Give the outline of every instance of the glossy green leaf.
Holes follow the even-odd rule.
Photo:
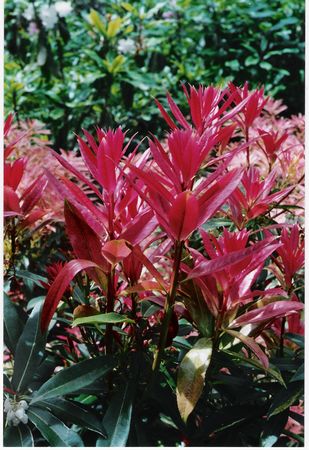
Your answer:
[[[25,447],[33,447],[34,443],[33,436],[29,426],[21,424],[16,427],[14,426],[7,427],[4,432],[3,438],[3,442],[5,447],[16,447],[20,448]]]
[[[82,317],[78,318],[73,321],[72,327],[83,325],[103,324],[110,323],[124,323],[122,322],[130,323],[134,323],[134,320],[131,319],[124,315],[118,314],[119,313],[110,312],[112,313],[99,314],[91,316]]]
[[[23,312],[19,305],[14,304],[5,292],[3,295],[4,306],[3,310],[4,316],[4,339],[5,343],[9,349],[13,354],[15,353],[16,345],[24,327]]]
[[[280,413],[288,408],[294,404],[296,404],[303,394],[304,388],[303,383],[297,382],[296,383],[292,383],[288,385],[286,389],[279,391],[274,397],[272,403],[268,412],[268,417],[274,416]]]
[[[60,371],[45,383],[41,387],[36,393],[31,402],[32,405],[40,401],[62,396],[73,393],[89,385],[99,378],[106,374],[116,366],[115,359],[110,356],[101,356],[93,359],[83,361]]]
[[[30,420],[40,432],[42,435],[52,447],[83,447],[84,444],[80,436],[75,432],[69,428],[60,420],[48,411],[48,410],[37,407],[30,406],[27,413]]]
[[[27,387],[28,383],[32,380],[37,368],[43,357],[45,346],[46,337],[40,332],[41,305],[37,304],[33,309],[31,314],[28,319],[24,329],[18,341],[15,354],[14,372],[13,374],[12,383],[13,389],[19,392],[23,392]]]
[[[71,402],[62,398],[52,399],[38,402],[36,406],[51,410],[52,414],[64,421],[79,425],[84,428],[94,431],[98,433],[104,437],[106,437],[106,433],[104,430],[100,420],[90,411],[83,408],[76,403]]]
[[[193,410],[201,395],[203,390],[206,372],[211,360],[212,350],[212,340],[208,338],[201,338],[185,356],[181,363],[178,371],[176,395],[177,395],[177,403],[180,414],[184,422],[186,422],[188,417]]]
[[[135,394],[136,380],[131,380],[130,382],[121,386],[115,396],[112,400],[103,420],[103,425],[108,435],[108,439],[98,439],[97,446],[108,447],[125,447],[128,439],[131,423],[132,410],[134,394]]]
[[[301,381],[305,380],[304,379],[304,364],[302,364],[297,370],[290,380],[290,382]]]

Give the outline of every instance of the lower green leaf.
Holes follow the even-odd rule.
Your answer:
[[[4,432],[3,438],[3,442],[5,447],[19,447],[17,448],[26,447],[34,447],[34,442],[33,437],[29,426],[21,424],[16,427],[14,426],[7,427]]]
[[[294,404],[302,396],[304,388],[302,383],[296,382],[288,385],[287,389],[282,390],[275,395],[272,403],[268,412],[268,418],[275,415],[285,410]]]
[[[27,412],[29,419],[35,426],[40,432],[50,445],[56,447],[83,447],[84,443],[78,434],[66,426],[63,422],[48,411],[44,409],[37,407],[30,406]]]
[[[98,439],[96,446],[109,447],[125,447],[128,439],[131,424],[132,406],[135,393],[136,380],[132,380],[121,388],[112,400],[110,405],[104,417],[103,422],[104,427],[108,435],[108,439]]]
[[[102,356],[92,359],[83,361],[60,371],[40,387],[30,404],[36,403],[40,401],[62,396],[73,393],[89,385],[99,378],[107,373],[115,367],[115,359],[110,356]]]
[[[59,418],[65,421],[78,425],[87,429],[98,433],[104,437],[106,437],[106,435],[99,419],[91,412],[74,403],[61,398],[56,399],[48,400],[37,403],[39,407],[50,409],[53,414]]]
[[[177,403],[180,414],[184,422],[186,422],[188,417],[191,413],[196,405],[201,395],[203,390],[206,372],[211,360],[212,350],[212,340],[208,338],[201,338],[185,356],[180,365],[178,373],[176,395],[177,393]]]

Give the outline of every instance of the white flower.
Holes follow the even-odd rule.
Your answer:
[[[49,6],[45,4],[41,6],[40,11],[40,17],[44,27],[48,30],[53,28],[56,23],[57,23],[58,19],[57,13],[54,5]]]
[[[7,412],[11,409],[11,403],[9,398],[6,398],[4,404],[4,412],[8,413]]]
[[[120,39],[118,43],[118,51],[122,53],[135,53],[136,49],[135,43],[133,39],[127,38],[129,39]]]
[[[29,406],[25,400],[21,400],[18,405],[19,408],[24,408],[22,409],[26,410],[30,407]]]
[[[26,9],[25,10],[22,15],[26,20],[31,21],[35,16],[35,12],[34,7],[32,3],[29,3]]]
[[[25,424],[29,423],[28,422],[28,417],[25,411],[29,407],[26,401],[23,400],[18,403],[11,399],[7,398],[4,403],[4,410],[7,414],[7,424],[10,425],[17,426],[21,422]]]
[[[62,1],[58,1],[55,3],[55,7],[57,14],[58,12],[59,17],[65,17],[71,13],[72,9],[72,7],[71,2]]]

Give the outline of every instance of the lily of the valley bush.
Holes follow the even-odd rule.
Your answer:
[[[267,445],[296,438],[287,425],[291,407],[299,404],[302,393],[301,368],[302,302],[299,272],[304,262],[302,219],[303,181],[303,149],[300,116],[298,133],[278,125],[277,111],[280,105],[264,95],[263,89],[249,91],[247,83],[242,89],[230,83],[227,88],[184,87],[189,113],[182,112],[168,94],[169,111],[156,101],[169,130],[163,143],[153,135],[148,138],[149,148],[141,153],[134,134],[130,131],[96,128],[95,134],[85,130],[77,137],[81,158],[49,150],[54,159],[52,165],[46,164],[28,188],[19,188],[28,168],[25,156],[5,163],[5,205],[6,229],[11,245],[8,276],[16,269],[16,246],[25,229],[46,225],[45,214],[50,221],[63,220],[71,248],[61,260],[46,268],[49,278],[36,281],[48,289],[46,298],[32,302],[32,313],[25,323],[25,304],[14,305],[7,297],[5,314],[22,321],[21,331],[6,329],[9,360],[15,360],[11,379],[7,379],[6,390],[13,411],[25,400],[30,426],[8,418],[7,440],[12,439],[12,426],[18,425],[25,443],[36,437],[37,430],[50,445],[82,446],[98,433],[97,446],[146,445],[140,435],[149,429],[151,403],[161,404],[155,419],[174,429],[174,443],[184,442],[191,445],[220,445],[225,427],[238,430],[239,424],[248,419],[248,412],[234,411],[229,419],[220,415],[225,407],[239,407],[238,386],[250,382],[247,402],[256,408],[247,429],[258,418],[264,418],[257,434],[226,438],[225,445]],[[64,217],[53,216],[52,194],[64,204]],[[5,156],[9,158],[23,139],[23,134],[7,144]],[[173,411],[154,397],[169,395]],[[88,421],[83,393],[91,395]],[[13,121],[11,115],[5,125],[5,135],[9,136]],[[170,440],[158,437],[152,445],[168,444]],[[288,356],[293,359],[288,369],[284,368],[283,359]],[[56,426],[63,426],[63,434],[56,434]],[[43,203],[48,189],[48,202]]]

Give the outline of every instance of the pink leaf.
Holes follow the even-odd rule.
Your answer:
[[[186,240],[191,233],[196,229],[197,225],[199,209],[198,202],[194,195],[189,192],[181,192],[175,199],[172,204],[168,214],[169,225],[175,239],[181,241]]]
[[[274,319],[279,317],[283,317],[289,314],[294,313],[304,308],[304,304],[293,301],[277,301],[269,304],[263,307],[252,310],[244,314],[236,319],[231,323],[230,327],[235,328],[250,323],[257,323]]]

